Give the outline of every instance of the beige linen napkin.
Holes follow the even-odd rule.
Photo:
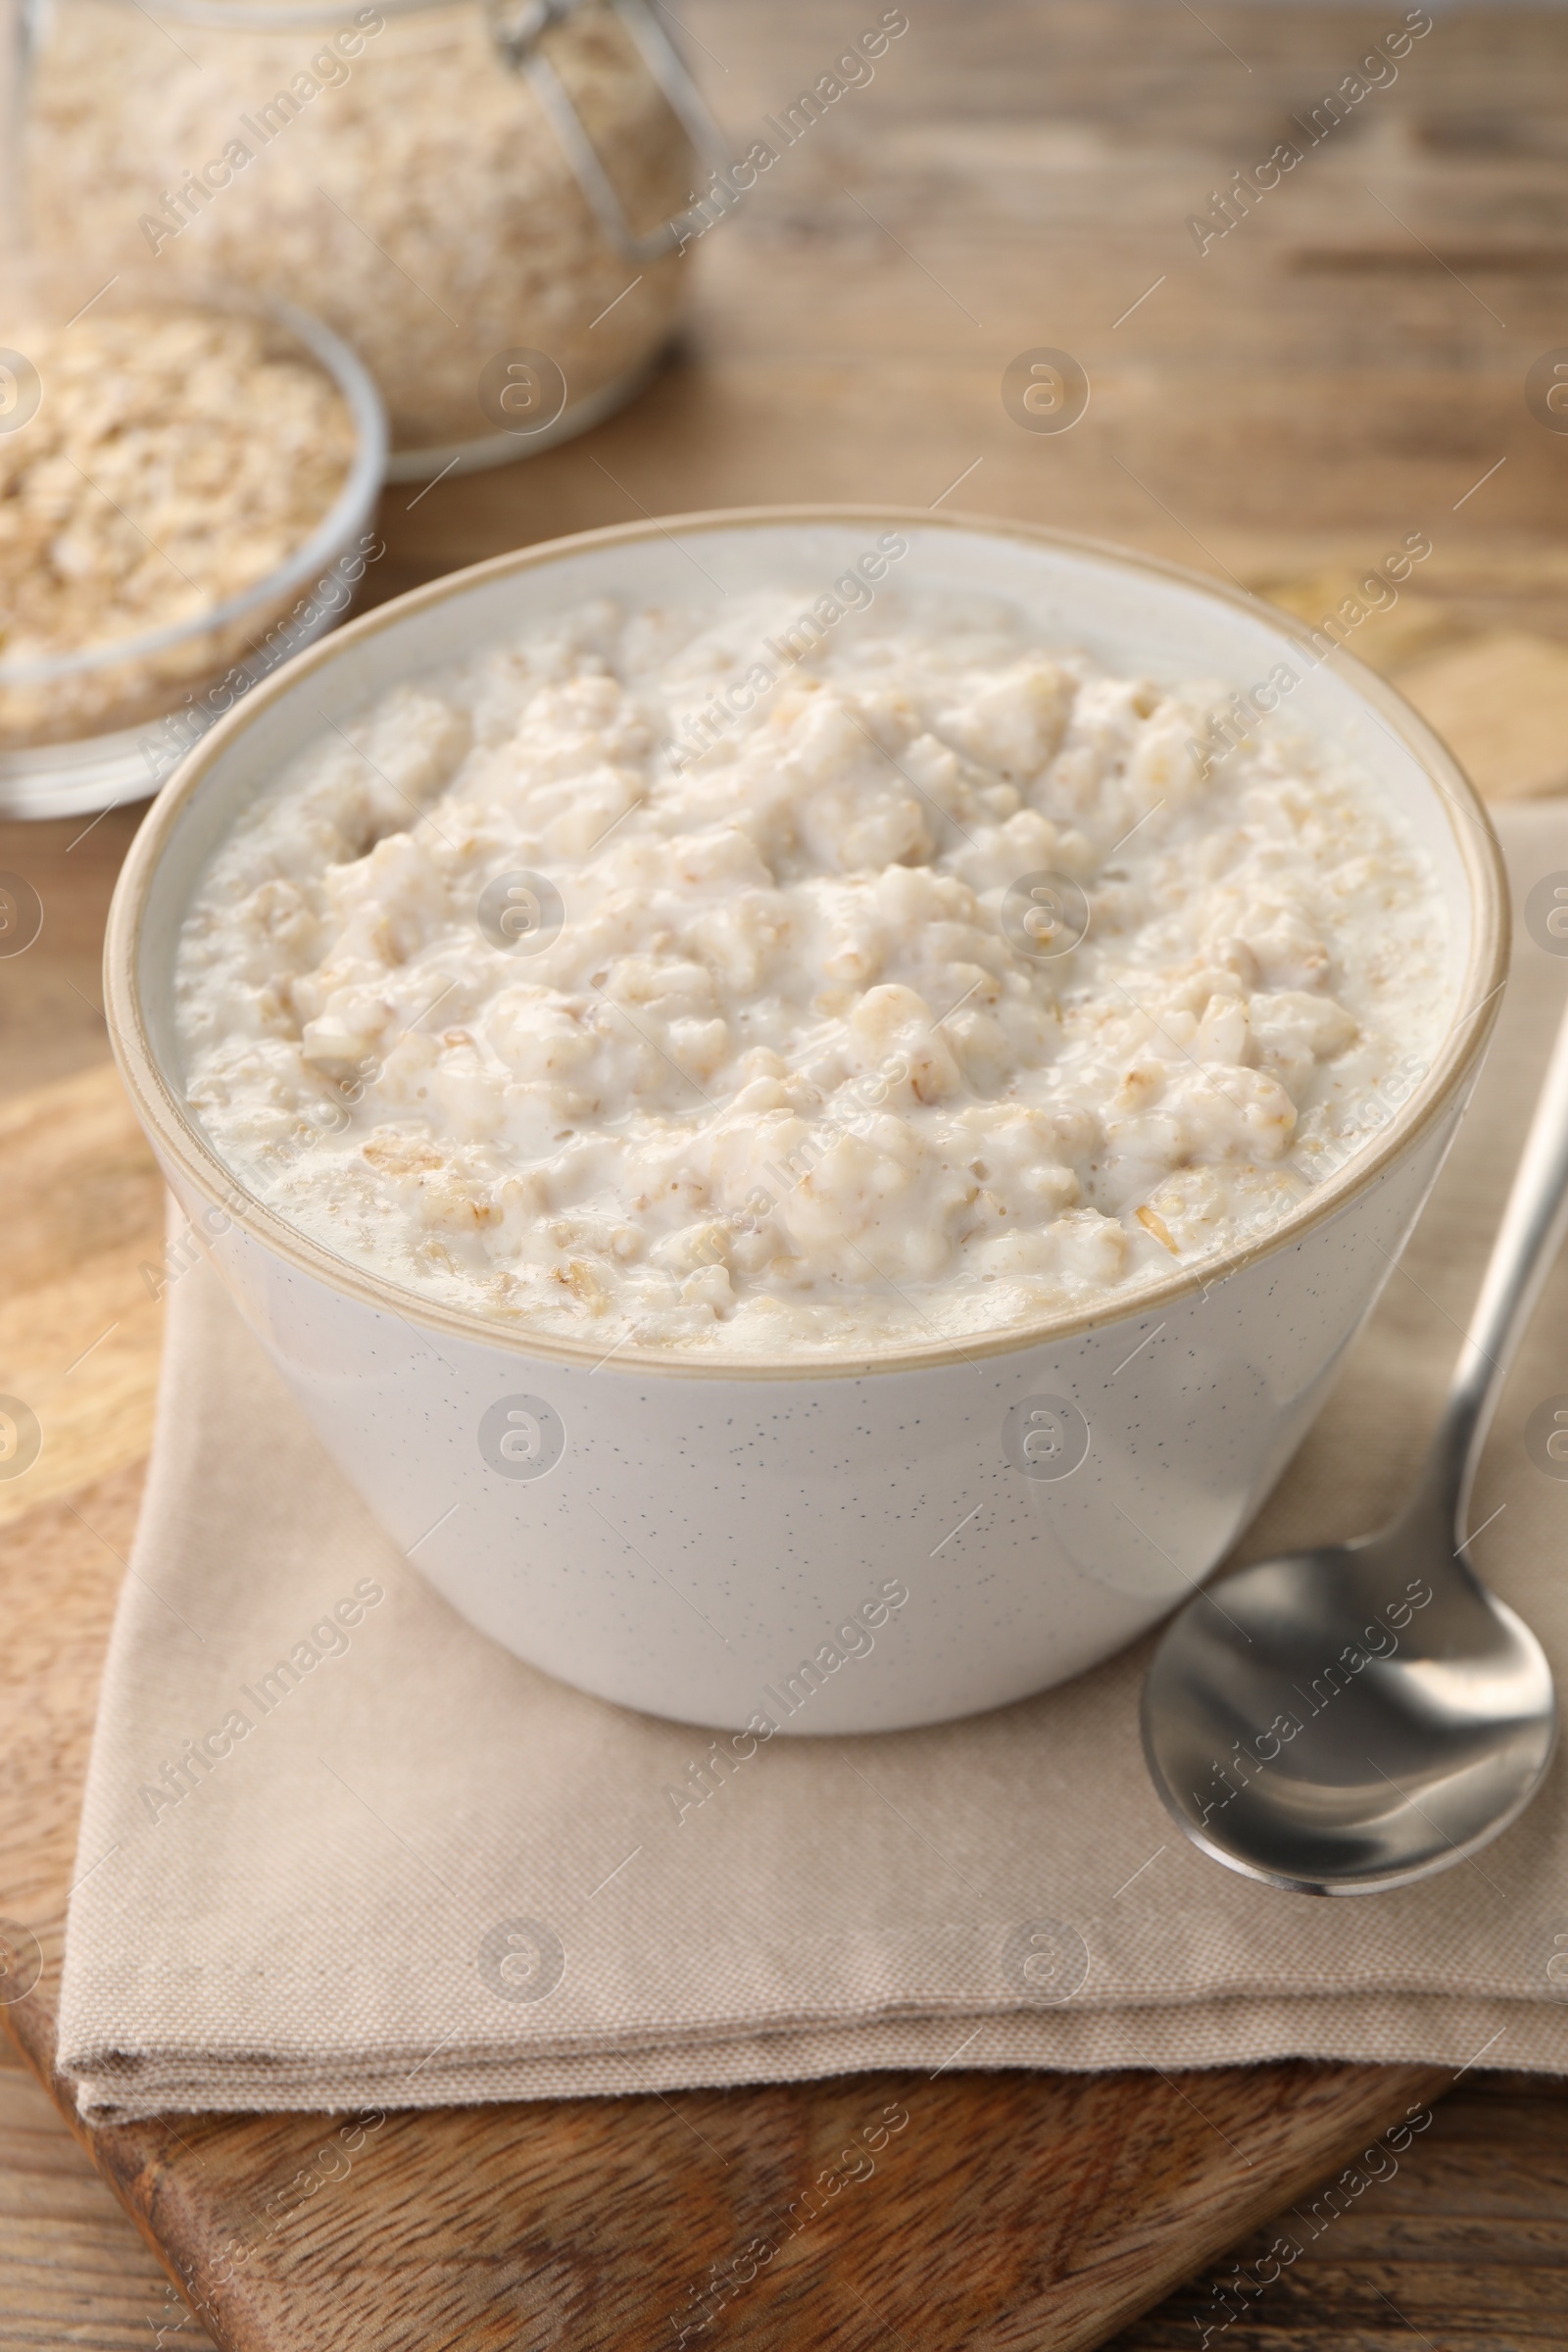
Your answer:
[[[1396,1894],[1318,1903],[1246,1883],[1199,1856],[1166,1819],[1145,1778],[1136,1716],[1146,1646],[1044,1697],[946,1728],[875,1738],[775,1740],[721,1771],[703,1732],[615,1710],[532,1672],[461,1623],[368,1521],[204,1265],[174,1282],[154,1466],[106,1669],[68,1927],[60,2051],[91,2122],[186,2109],[409,2105],[742,2082],[889,2066],[1184,2067],[1297,2055],[1568,2069],[1568,1830],[1561,1764],[1525,1819],[1474,1861]],[[1247,1540],[1244,1554],[1362,1531],[1400,1495],[1435,1414],[1568,985],[1568,966],[1520,926],[1515,976],[1473,1107],[1413,1246],[1311,1437]],[[1508,1388],[1472,1506],[1480,1568],[1537,1629],[1568,1689],[1568,1482],[1530,1457],[1530,1414],[1568,1386],[1568,1271],[1558,1270]],[[1568,865],[1568,812],[1552,807],[1504,816],[1519,906],[1536,879]],[[262,1679],[302,1643],[319,1654],[293,1690]],[[200,1768],[187,1746],[229,1722],[228,1752]]]

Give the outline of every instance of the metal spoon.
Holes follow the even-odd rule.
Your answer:
[[[1176,1822],[1202,1851],[1240,1873],[1294,1891],[1333,1895],[1387,1890],[1451,1866],[1493,1839],[1517,1817],[1539,1788],[1556,1742],[1556,1704],[1550,1670],[1536,1636],[1478,1578],[1466,1559],[1465,1520],[1474,1474],[1504,1373],[1568,1226],[1568,1012],[1565,1017],[1453,1379],[1443,1420],[1409,1504],[1393,1526],[1370,1538],[1276,1557],[1232,1574],[1190,1600],[1166,1630],[1148,1672],[1143,1700],[1143,1744],[1154,1786]]]

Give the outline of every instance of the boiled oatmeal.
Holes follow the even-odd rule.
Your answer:
[[[1117,675],[1040,636],[1010,606],[899,591],[884,576],[905,543],[887,533],[863,582],[656,611],[591,603],[343,715],[247,808],[201,880],[179,944],[177,1005],[190,1105],[234,1177],[307,1236],[405,1290],[606,1352],[620,1345],[763,1356],[868,1351],[1015,1327],[1103,1304],[1264,1234],[1377,1131],[1422,1073],[1451,1011],[1447,924],[1433,869],[1409,828],[1370,780],[1278,714],[1221,758],[1203,753],[1220,686]]]

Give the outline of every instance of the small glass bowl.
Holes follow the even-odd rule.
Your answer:
[[[41,817],[91,812],[153,795],[190,746],[250,687],[343,617],[366,567],[385,550],[369,526],[385,469],[388,440],[384,407],[371,377],[351,349],[321,321],[286,303],[245,304],[190,299],[169,309],[235,311],[257,318],[279,340],[290,340],[332,378],[348,406],[356,439],[352,464],[337,498],[310,537],[281,564],[250,586],[185,621],[66,654],[0,664],[0,816]]]

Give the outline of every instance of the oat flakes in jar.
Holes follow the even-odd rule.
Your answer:
[[[695,149],[717,154],[719,143],[689,77],[642,0],[343,0],[340,6],[255,5],[255,0],[161,0],[156,17],[132,0],[29,0],[24,233],[84,300],[119,269],[167,273],[171,291],[220,284],[282,297],[324,319],[360,353],[379,385],[391,419],[391,478],[423,478],[449,467],[499,464],[592,424],[638,390],[672,328],[679,296],[683,220],[701,172]]]

